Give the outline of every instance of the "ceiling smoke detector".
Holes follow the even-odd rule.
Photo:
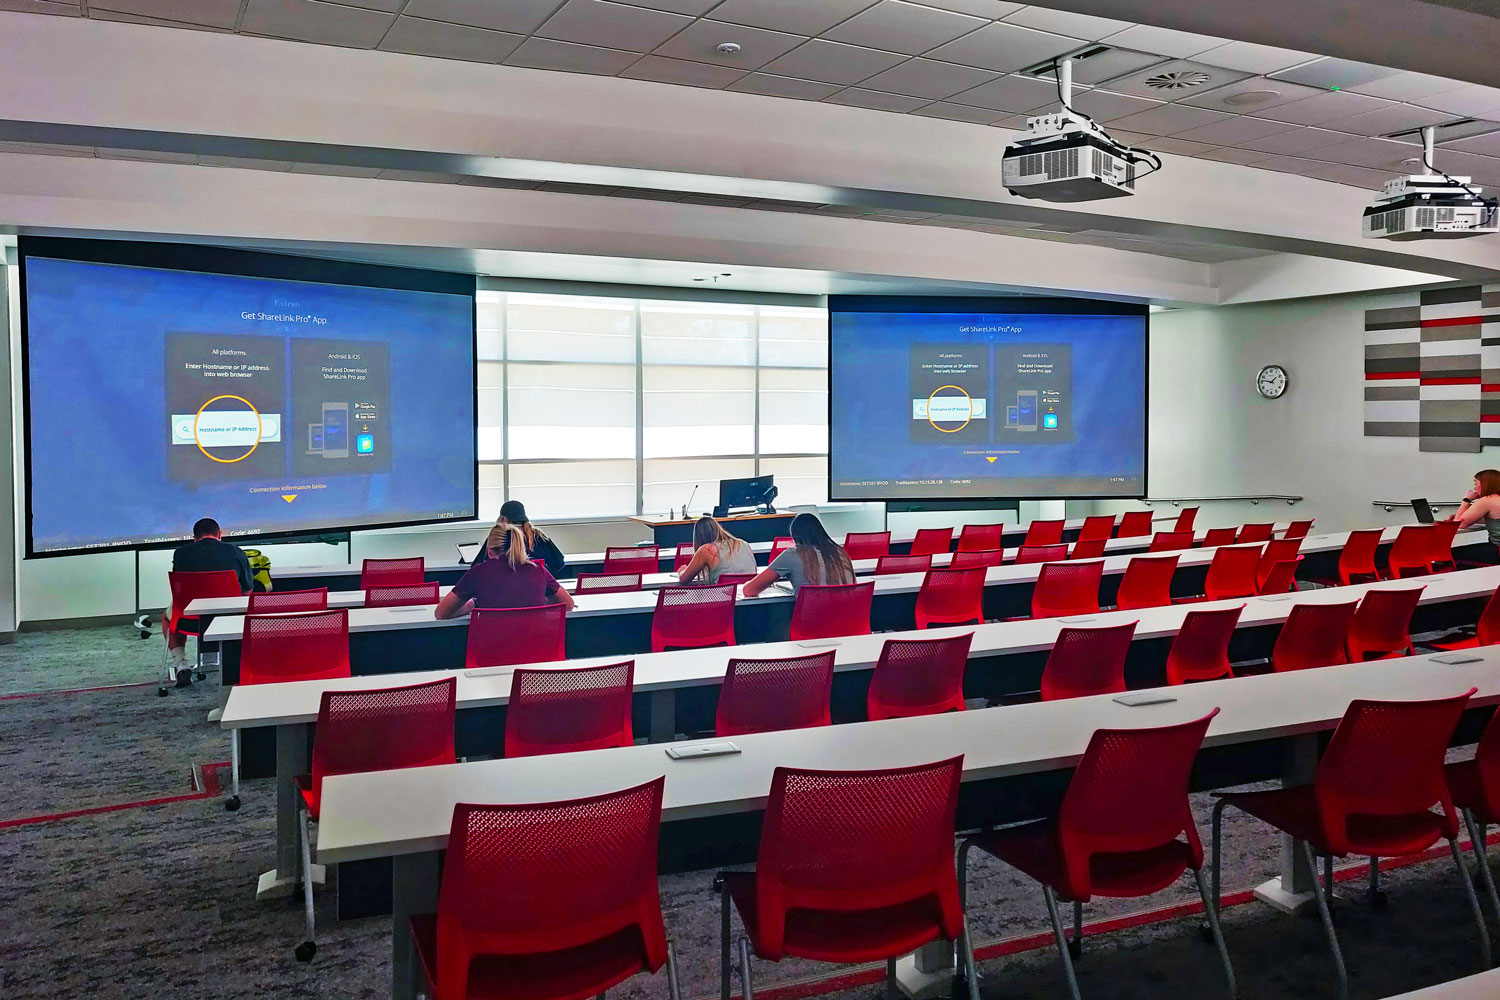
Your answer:
[[[1214,78],[1209,74],[1194,70],[1183,70],[1163,73],[1149,77],[1144,82],[1146,86],[1154,90],[1172,92],[1198,88],[1210,82]]]
[[[738,54],[741,50],[740,44],[733,42],[722,42],[715,47],[720,54],[727,56],[733,56]]]
[[[1222,103],[1233,106],[1251,106],[1265,103],[1280,96],[1280,92],[1273,90],[1256,90],[1243,92],[1225,97]]]

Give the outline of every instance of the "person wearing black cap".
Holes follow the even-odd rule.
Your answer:
[[[475,565],[488,558],[492,549],[504,549],[506,529],[513,525],[520,529],[526,542],[526,554],[531,559],[541,561],[554,577],[561,577],[565,567],[565,557],[556,544],[539,529],[533,526],[529,520],[524,505],[518,500],[508,500],[501,506],[498,519],[474,560]]]

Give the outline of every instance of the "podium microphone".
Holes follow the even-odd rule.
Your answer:
[[[687,511],[695,498],[698,487],[699,484],[695,484],[689,500],[684,506],[682,515],[684,519],[688,519],[690,516]]]

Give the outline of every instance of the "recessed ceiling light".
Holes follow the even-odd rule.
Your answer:
[[[733,56],[738,54],[741,50],[740,44],[734,42],[726,41],[717,45],[717,51],[721,54],[727,56]]]
[[[1223,99],[1224,104],[1235,106],[1248,106],[1262,104],[1280,96],[1280,92],[1275,90],[1254,90],[1231,95]]]

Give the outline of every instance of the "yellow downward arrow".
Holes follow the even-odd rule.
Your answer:
[[[282,495],[282,499],[287,502],[290,503],[297,498],[298,494],[290,494],[288,495]]]
[[[987,462],[992,464],[996,461],[996,457],[991,456],[986,458]]]

